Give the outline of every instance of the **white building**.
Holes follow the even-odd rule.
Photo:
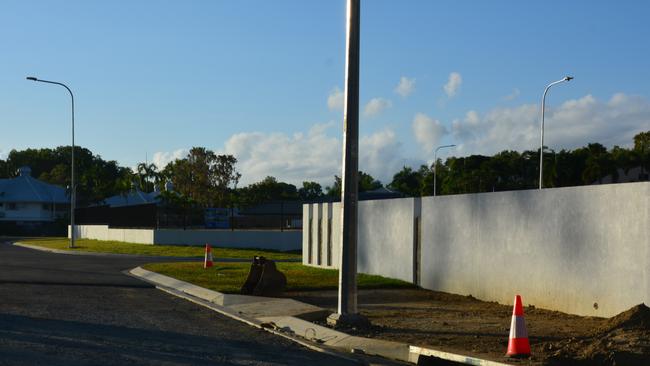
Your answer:
[[[32,177],[30,167],[20,167],[18,177],[7,179],[0,179],[0,222],[32,223],[41,222],[51,222],[65,214],[69,208],[69,199],[64,189],[58,186],[46,183]]]

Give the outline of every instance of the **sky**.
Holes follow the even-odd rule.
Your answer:
[[[335,174],[340,176],[345,54],[345,0],[206,1],[74,1],[1,0],[0,15],[0,159],[14,149],[53,147],[70,144],[70,97],[62,87],[25,80],[26,75],[66,83],[75,93],[75,142],[108,160],[132,167],[145,160],[161,166],[184,155],[193,145],[236,156],[244,185],[271,176],[298,185],[307,180],[330,186]],[[540,98],[546,85],[569,74],[576,79],[552,87],[547,97],[545,145],[554,150],[578,148],[591,142],[629,147],[635,133],[650,130],[650,25],[650,1],[496,1],[364,0],[361,5],[360,126],[360,168],[386,183],[405,165],[415,167],[433,162],[434,148],[448,143],[458,146],[438,152],[440,157],[539,149]]]

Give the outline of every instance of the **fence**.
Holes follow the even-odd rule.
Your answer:
[[[80,225],[107,225],[112,228],[165,229],[219,229],[242,230],[300,230],[302,226],[302,213],[300,209],[301,202],[274,202],[254,207],[237,209],[179,208],[149,204],[113,207],[103,206],[80,208],[75,210],[76,223]]]
[[[541,307],[583,315],[610,316],[642,302],[650,303],[650,182],[579,187],[385,200],[359,201],[358,256],[358,271],[411,281],[424,288],[466,295],[507,304],[517,292],[522,294],[526,302]],[[303,205],[303,263],[314,266],[338,268],[340,249],[340,203],[322,203]]]

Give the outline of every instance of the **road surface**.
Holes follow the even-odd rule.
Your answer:
[[[13,246],[9,242],[0,241],[0,365],[255,365],[345,365],[354,363],[303,348],[287,340],[225,317],[215,312],[165,293],[141,281],[123,274],[122,271],[153,260],[148,259],[66,255],[47,253]]]

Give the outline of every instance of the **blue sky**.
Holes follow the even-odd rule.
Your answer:
[[[339,92],[343,87],[345,39],[345,0],[300,1],[24,1],[3,0],[0,19],[0,157],[15,149],[69,145],[69,98],[63,88],[25,81],[27,75],[64,82],[73,89],[76,99],[76,142],[105,158],[131,166],[147,159],[161,165],[196,145],[237,156],[244,185],[270,175],[294,183],[312,179],[327,185],[340,170],[341,113]],[[453,143],[459,146],[444,153],[458,155],[538,148],[539,101],[545,85],[570,73],[576,80],[553,87],[548,98],[546,141],[550,149],[574,148],[596,140],[608,146],[629,146],[633,134],[650,129],[650,22],[650,3],[643,1],[549,1],[537,3],[517,1],[409,1],[367,0],[362,2],[360,168],[387,182],[402,165],[431,163],[435,145]]]

